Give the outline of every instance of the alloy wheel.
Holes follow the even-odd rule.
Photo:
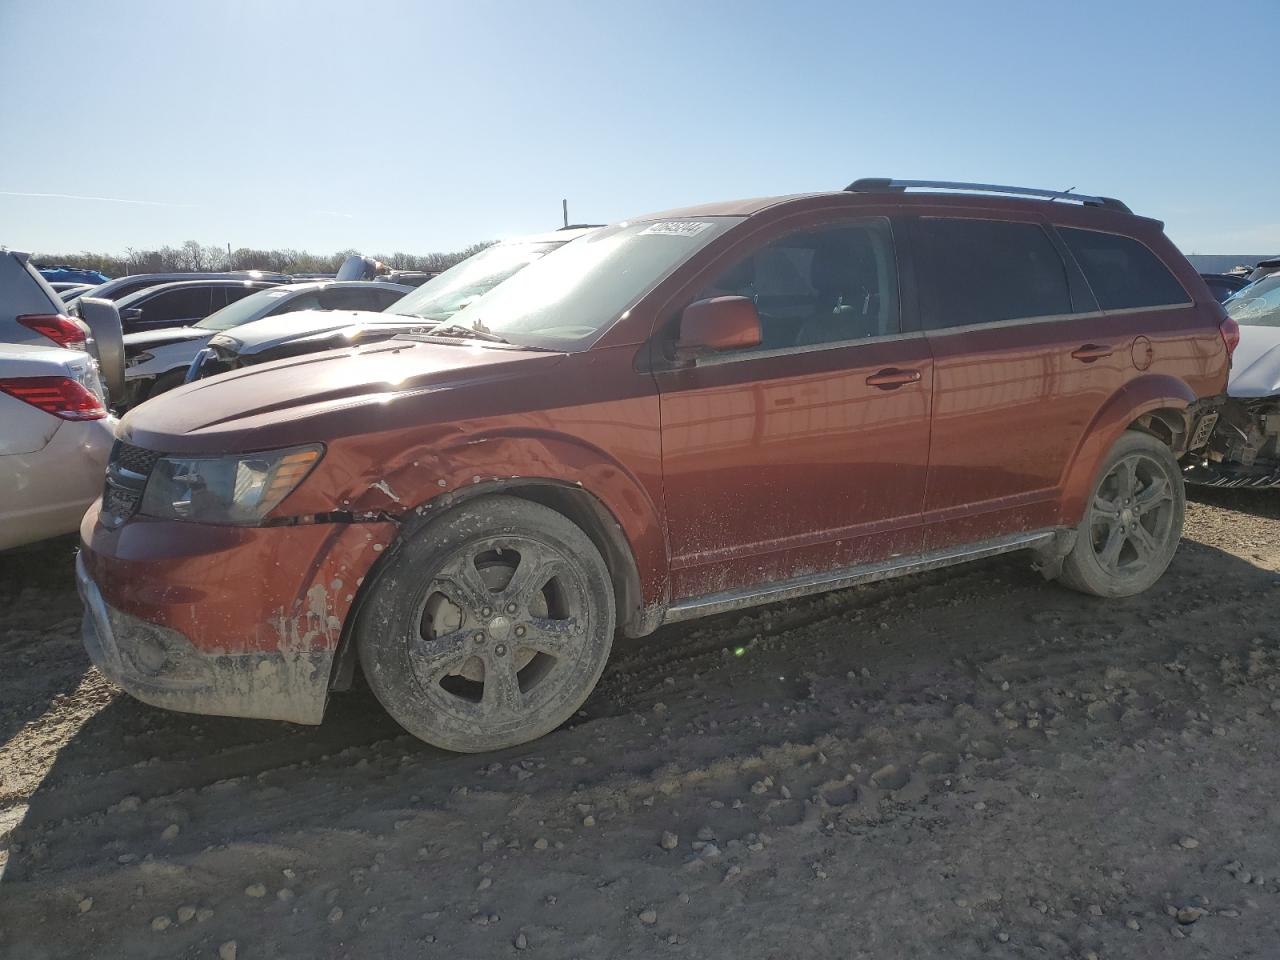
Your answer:
[[[1163,465],[1152,457],[1143,453],[1133,453],[1117,461],[1099,485],[1091,502],[1089,532],[1094,553],[1100,567],[1111,576],[1125,577],[1139,575],[1160,558],[1174,532],[1175,506],[1174,490]]]

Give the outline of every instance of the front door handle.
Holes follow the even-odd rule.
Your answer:
[[[1110,346],[1088,343],[1071,352],[1071,357],[1087,364],[1112,355],[1114,348]]]
[[[885,390],[896,389],[907,384],[919,382],[922,374],[917,370],[908,370],[896,368],[885,368],[867,377],[865,382],[869,385]]]

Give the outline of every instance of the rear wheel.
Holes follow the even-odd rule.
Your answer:
[[[1171,562],[1181,537],[1185,510],[1185,495],[1181,469],[1167,445],[1147,434],[1131,431],[1120,439],[1105,460],[1094,487],[1073,548],[1064,561],[1061,576],[1063,584],[1085,593],[1107,597],[1122,597],[1137,594],[1155,583]]]
[[[497,496],[481,498],[446,515],[404,543],[374,584],[357,620],[356,634],[362,668],[378,700],[406,730],[428,743],[458,752],[477,752],[513,746],[546,734],[574,715],[598,682],[611,648],[615,619],[613,591],[607,567],[590,538],[566,517],[544,506],[512,497]]]

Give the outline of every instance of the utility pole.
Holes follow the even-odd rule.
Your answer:
[[[569,225],[569,221],[567,209],[567,198],[562,200],[563,225],[567,228]]]

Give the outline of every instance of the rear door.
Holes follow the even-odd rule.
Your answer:
[[[926,549],[938,549],[1057,525],[1060,488],[1066,468],[1097,409],[1122,381],[1129,355],[1099,337],[1097,305],[1077,268],[1051,229],[1033,217],[948,216],[916,218],[911,225],[922,281],[922,319],[934,361],[934,400],[924,515]]]
[[[892,227],[886,218],[826,222],[749,242],[736,264],[712,279],[693,300],[729,294],[752,297],[761,313],[765,339],[760,347],[724,352],[688,366],[657,371],[662,421],[664,483],[674,599],[741,589],[918,551],[928,443],[930,360],[925,339],[913,328],[914,308],[901,309]],[[674,339],[678,316],[666,333]]]

